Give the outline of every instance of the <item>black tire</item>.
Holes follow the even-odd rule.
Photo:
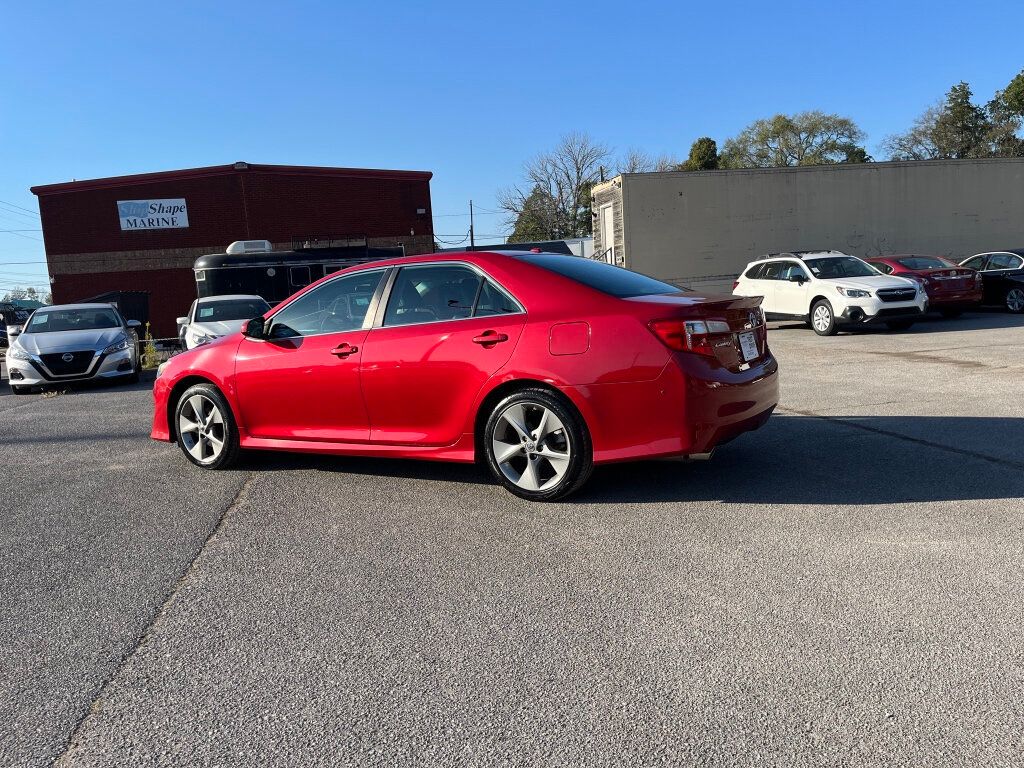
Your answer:
[[[238,429],[229,405],[223,396],[215,386],[203,383],[195,385],[184,391],[175,404],[172,428],[176,437],[176,441],[184,456],[192,463],[204,469],[216,470],[227,469],[237,461],[240,451]],[[197,419],[190,401],[197,395],[215,405],[221,416],[221,424],[212,423],[207,433],[222,442],[221,453],[202,460],[190,450],[191,436],[179,433],[183,413],[190,422]],[[204,455],[202,440],[198,440],[199,444],[198,452],[200,456]],[[211,441],[207,437],[206,446],[212,446]]]
[[[914,325],[915,321],[913,320],[902,320],[898,321],[890,321],[886,323],[887,326],[890,331],[902,332],[910,329]]]
[[[955,319],[960,317],[963,313],[964,309],[941,309],[940,312],[941,316],[946,319]]]
[[[1016,314],[1024,313],[1024,286],[1014,286],[1008,290],[1004,298],[1004,307],[1010,312]]]
[[[31,394],[32,388],[33,387],[21,385],[11,385],[11,389],[14,395],[24,395]]]
[[[811,327],[818,336],[834,336],[838,331],[838,326],[835,319],[834,311],[830,303],[827,299],[821,299],[812,305],[810,316]]]
[[[546,389],[529,387],[506,396],[491,409],[479,439],[486,465],[497,482],[515,495],[531,501],[546,502],[563,498],[573,493],[585,484],[593,469],[592,446],[588,429],[576,409],[562,397]],[[505,418],[506,412],[518,405],[523,407],[524,425],[535,438],[538,425],[531,421],[546,408],[561,423],[561,427],[533,442],[523,444],[522,455],[517,455],[504,463],[513,475],[519,466],[525,467],[520,471],[525,478],[528,463],[536,459],[533,477],[540,479],[538,490],[524,488],[508,476],[495,456],[495,434],[510,433],[509,422]],[[568,454],[568,460],[562,475],[553,485],[548,485],[557,473],[556,464],[545,459],[544,450]],[[536,446],[536,453],[530,455],[526,446]]]

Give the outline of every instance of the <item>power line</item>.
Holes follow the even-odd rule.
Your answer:
[[[39,242],[43,242],[42,238],[33,237],[29,235],[23,234],[19,231],[15,230],[0,230],[0,232],[20,237],[25,239],[32,240]]]
[[[39,214],[32,210],[4,200],[0,200],[0,204],[14,208],[32,215],[38,218]]]

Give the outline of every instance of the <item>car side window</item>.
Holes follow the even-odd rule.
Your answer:
[[[988,258],[988,254],[981,254],[973,257],[962,263],[961,266],[976,270],[982,270],[985,268],[985,264]]]
[[[771,280],[777,280],[781,279],[782,270],[785,265],[781,262],[772,262],[765,265],[764,271],[761,274],[760,279]]]
[[[767,265],[763,263],[755,265],[749,269],[747,271],[743,276],[747,279],[760,279]]]
[[[988,269],[992,270],[1009,269],[1017,269],[1021,267],[1021,258],[1011,254],[995,254],[989,259]]]
[[[794,276],[800,276],[807,280],[807,274],[801,265],[793,263],[785,263],[782,269],[779,280],[790,281]]]
[[[490,316],[512,314],[522,311],[520,306],[502,290],[489,280],[485,280],[480,292],[472,316]]]
[[[883,273],[888,275],[893,273],[894,269],[892,266],[884,262],[869,262],[871,266]]]
[[[369,270],[336,278],[314,288],[289,304],[271,318],[268,337],[273,339],[298,337],[355,330],[362,327],[372,300],[386,270]]]
[[[476,272],[466,266],[446,264],[402,267],[393,283],[383,321],[383,326],[397,326],[467,318],[471,316],[483,278]]]

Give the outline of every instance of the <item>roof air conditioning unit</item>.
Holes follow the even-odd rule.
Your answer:
[[[272,251],[272,246],[270,242],[266,240],[244,240],[232,242],[226,249],[226,254],[233,255],[268,252]]]

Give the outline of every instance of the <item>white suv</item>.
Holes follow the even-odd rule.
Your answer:
[[[885,275],[858,258],[837,251],[799,251],[771,254],[751,263],[734,284],[733,294],[741,296],[764,296],[762,307],[768,319],[798,319],[809,322],[816,333],[825,336],[834,335],[840,328],[884,321],[891,330],[906,330],[927,311],[927,294],[917,283],[905,278]]]

